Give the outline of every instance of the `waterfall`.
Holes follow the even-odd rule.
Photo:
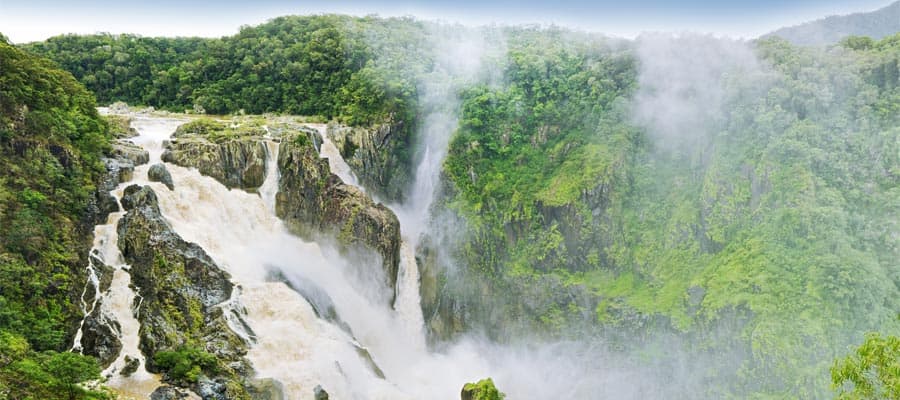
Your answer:
[[[426,346],[425,342],[424,321],[420,304],[418,267],[415,258],[415,246],[404,230],[404,223],[401,219],[401,236],[400,256],[397,281],[397,298],[395,302],[395,308],[410,341],[408,345],[420,351],[425,351]],[[307,126],[317,129],[322,137],[321,156],[328,159],[330,169],[346,183],[356,186],[363,190],[349,166],[340,154],[337,148],[328,136],[324,125],[307,124]],[[396,214],[396,207],[388,205]]]
[[[80,297],[82,313],[84,315],[74,338],[70,351],[81,351],[81,340],[83,336],[83,329],[85,321],[89,315],[93,312],[100,297],[100,288],[99,279],[96,274],[95,259],[95,249],[97,248],[96,237],[95,235],[95,242],[89,257],[88,267],[86,267],[87,275],[87,281]],[[89,287],[93,288],[93,299],[89,307],[88,305],[85,296]]]
[[[279,177],[277,165],[278,143],[267,138],[266,178],[258,193],[230,189],[193,169],[166,164],[176,188],[169,191],[163,184],[146,180],[148,165],[135,168],[134,183],[151,186],[157,194],[162,215],[183,239],[199,244],[230,275],[235,286],[232,297],[220,305],[228,315],[233,313],[242,317],[228,320],[231,328],[251,343],[247,356],[259,378],[271,377],[283,383],[287,398],[312,399],[314,386],[322,385],[334,399],[457,399],[462,384],[490,376],[513,398],[545,398],[574,393],[569,361],[553,351],[508,348],[470,338],[447,346],[441,353],[431,353],[425,347],[413,241],[406,226],[402,226],[401,262],[398,280],[398,295],[393,308],[385,301],[383,281],[361,271],[382,271],[377,260],[347,260],[329,243],[308,242],[290,234],[273,210]],[[158,377],[146,372],[139,348],[139,324],[135,316],[140,310],[140,299],[129,286],[130,278],[117,246],[116,226],[123,213],[117,212],[95,230],[96,255],[114,269],[112,282],[98,306],[121,326],[120,337],[124,348],[118,358],[103,374],[109,378],[107,384],[126,397],[145,399],[160,383]],[[181,121],[141,117],[132,123],[141,135],[133,140],[151,153],[151,164],[161,156],[163,144]],[[323,153],[338,172],[345,163],[324,135]],[[126,355],[141,361],[141,367],[130,377],[119,376]],[[333,309],[333,318],[324,317],[316,307]],[[119,199],[128,183],[118,186],[113,193]],[[425,167],[436,180],[436,163]]]
[[[266,177],[263,183],[259,188],[259,192],[266,206],[270,213],[275,213],[275,199],[278,189],[279,172],[277,162],[279,151],[279,144],[270,138],[265,141],[266,147],[266,155],[267,159],[266,168]]]
[[[106,223],[95,227],[93,245],[90,255],[90,262],[86,269],[88,273],[88,280],[82,294],[82,309],[86,316],[92,313],[100,302],[101,321],[107,323],[112,332],[116,332],[123,347],[117,357],[102,374],[107,379],[107,385],[114,388],[125,398],[146,399],[160,383],[159,377],[146,371],[144,367],[147,361],[139,349],[139,334],[140,324],[136,317],[140,310],[141,299],[132,288],[128,265],[124,263],[118,247],[117,225],[124,212],[114,212],[109,215]],[[163,149],[162,140],[169,137],[174,129],[182,121],[154,118],[137,118],[132,123],[140,135],[132,140],[150,152],[151,163],[135,168],[133,181],[121,184],[110,192],[117,201],[121,198],[125,187],[133,183],[148,184],[147,173],[150,164],[159,162]],[[102,263],[113,268],[113,274],[109,288],[101,293],[95,263]],[[138,370],[127,378],[120,373],[126,365],[126,357],[136,360],[141,364]],[[76,334],[72,349],[80,350],[84,321],[83,319]],[[96,293],[90,306],[83,300],[90,285]],[[114,320],[118,325],[110,324]]]
[[[342,157],[336,146],[331,140],[327,133],[327,126],[324,124],[306,124],[306,126],[317,130],[322,138],[322,142],[320,147],[320,155],[324,158],[328,159],[329,165],[331,172],[338,176],[345,183],[356,187],[365,192],[365,188],[360,185],[356,176],[350,167]]]

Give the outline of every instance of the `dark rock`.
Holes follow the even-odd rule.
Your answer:
[[[276,198],[276,213],[294,233],[309,240],[315,240],[318,234],[334,235],[338,243],[345,252],[360,251],[380,254],[387,287],[395,288],[399,261],[400,235],[399,221],[392,211],[381,204],[377,204],[358,188],[345,184],[335,175],[331,173],[326,159],[322,159],[309,141],[301,141],[285,138],[279,151],[278,164],[280,173],[279,188]]]
[[[189,397],[187,393],[182,390],[172,386],[164,385],[166,386],[161,386],[154,390],[150,396],[150,400],[178,400],[185,399]]]
[[[260,137],[242,137],[220,143],[215,143],[198,136],[185,136],[169,142],[162,156],[163,161],[172,163],[180,166],[197,168],[201,174],[212,177],[229,188],[256,189],[263,184],[266,174],[266,163],[268,152],[264,139]]]
[[[107,184],[103,185],[106,192],[113,190],[119,183],[123,183],[129,181],[133,178],[134,164],[131,160],[120,158],[110,159],[108,158],[103,160],[107,170],[111,176]]]
[[[140,366],[140,362],[139,360],[126,355],[124,359],[125,365],[121,371],[120,370],[120,375],[125,376],[130,376],[136,372]]]
[[[328,400],[329,396],[327,392],[323,389],[321,385],[317,385],[314,389],[314,399],[317,400]]]
[[[117,321],[101,311],[102,307],[102,299],[97,301],[92,312],[85,317],[82,327],[82,335],[80,344],[82,349],[83,354],[96,357],[103,368],[108,367],[118,356],[122,348],[122,344],[118,335],[121,329]]]
[[[139,207],[143,205],[151,204],[155,207],[159,207],[157,205],[158,200],[155,193],[148,187],[144,190],[145,188],[136,184],[132,184],[125,188],[122,197],[120,201],[124,210],[129,211],[136,207]],[[120,227],[121,225],[121,219],[120,221]]]
[[[390,121],[367,128],[343,126],[331,123],[327,129],[327,134],[334,142],[344,159],[359,179],[362,185],[384,199],[396,202],[402,201],[404,193],[412,179],[410,154],[412,154],[410,127],[401,122]]]
[[[221,304],[230,298],[233,288],[229,275],[218,267],[199,245],[187,242],[178,236],[160,213],[155,192],[148,186],[131,185],[125,189],[122,204],[128,211],[119,222],[118,229],[119,239],[118,244],[125,260],[131,267],[131,279],[142,299],[138,319],[141,324],[140,337],[140,349],[147,357],[147,369],[152,372],[161,372],[153,361],[153,356],[159,351],[176,349],[190,343],[202,343],[206,351],[215,355],[221,362],[216,376],[202,385],[194,387],[195,391],[203,390],[210,393],[220,393],[220,388],[241,388],[242,377],[249,375],[252,371],[246,358],[247,344],[229,328]],[[219,398],[240,397],[241,393],[232,393],[225,397],[208,397]]]
[[[96,188],[89,199],[85,211],[84,216],[81,222],[80,230],[87,233],[91,232],[96,225],[105,223],[110,213],[119,211],[119,206],[115,198],[109,192],[113,190],[121,183],[131,179],[133,172],[133,165],[129,160],[122,159],[102,158],[106,171],[96,183]],[[86,244],[90,249],[90,243]]]
[[[164,184],[169,190],[174,190],[174,184],[171,175],[167,169],[164,164],[159,163],[151,166],[148,171],[148,177],[150,181],[155,182],[160,182]]]

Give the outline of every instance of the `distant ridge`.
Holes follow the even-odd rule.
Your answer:
[[[782,28],[763,36],[764,37],[776,36],[781,37],[795,44],[804,45],[824,45],[836,43],[845,37],[853,35],[868,36],[878,39],[900,32],[900,0],[875,11],[838,16],[832,16],[795,26]]]

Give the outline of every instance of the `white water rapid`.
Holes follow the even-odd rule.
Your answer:
[[[88,267],[89,280],[82,295],[83,309],[86,315],[91,313],[98,302],[100,302],[101,320],[112,328],[118,335],[122,348],[117,358],[102,374],[107,380],[106,384],[116,390],[122,399],[146,399],[154,389],[160,385],[159,377],[144,370],[145,359],[139,348],[139,324],[136,315],[140,308],[140,298],[130,286],[131,280],[128,272],[129,266],[125,264],[118,248],[117,223],[124,213],[120,211],[109,214],[106,224],[95,226],[93,247],[91,251],[91,261]],[[145,148],[150,154],[150,163],[135,168],[132,181],[123,183],[110,193],[119,201],[125,187],[133,183],[148,184],[147,171],[150,165],[159,162],[162,151],[162,141],[183,121],[157,118],[136,118],[132,125],[138,130],[140,136],[133,139],[135,143]],[[95,258],[100,262],[113,267],[113,275],[109,289],[100,294],[96,273]],[[126,378],[120,374],[126,364],[126,357],[140,361],[140,366],[136,372]],[[90,307],[83,300],[89,285],[95,290],[95,298]],[[76,334],[72,350],[81,350],[82,328]],[[116,321],[119,325],[110,324],[110,321]]]
[[[419,351],[426,351],[424,325],[424,319],[421,311],[419,289],[419,273],[415,258],[415,243],[403,229],[405,225],[401,219],[401,231],[400,264],[398,269],[397,286],[397,298],[394,305],[409,339],[409,346]],[[321,156],[328,159],[331,171],[337,175],[346,183],[359,187],[355,175],[327,134],[326,125],[322,124],[308,125],[318,130],[322,138],[321,151]],[[388,206],[396,213],[396,207]]]
[[[383,399],[456,398],[463,383],[485,376],[486,370],[477,359],[477,352],[471,351],[471,361],[460,363],[461,368],[451,368],[445,357],[429,355],[425,350],[417,292],[417,275],[405,280],[400,292],[413,295],[398,297],[398,313],[383,300],[383,288],[359,270],[381,268],[375,264],[361,268],[345,261],[330,247],[304,241],[290,234],[273,212],[274,196],[277,190],[276,143],[270,142],[266,182],[256,194],[227,188],[211,178],[202,176],[195,170],[167,164],[176,187],[172,192],[161,184],[146,182],[146,167],[135,173],[137,183],[151,185],[158,195],[161,211],[179,235],[202,246],[218,264],[230,273],[240,292],[239,302],[248,310],[246,320],[257,338],[248,355],[259,377],[273,377],[284,384],[289,399],[312,399],[314,386],[321,384],[335,399]],[[159,160],[163,141],[173,132],[178,122],[138,119],[134,124],[141,135],[134,141],[151,152],[151,164]],[[275,272],[293,285],[314,287],[313,295],[332,305],[340,323],[319,318],[311,304],[287,284],[271,279]],[[404,247],[406,269],[415,272],[411,249]],[[386,376],[380,379],[371,365],[372,360]],[[408,314],[417,316],[412,325],[407,319]],[[371,362],[364,356],[363,347],[371,356]],[[415,325],[415,329],[397,329]]]
[[[313,388],[319,384],[335,399],[458,399],[461,385],[491,376],[511,399],[527,399],[569,393],[546,383],[554,375],[535,366],[539,364],[564,374],[560,381],[567,382],[569,365],[550,353],[538,358],[529,350],[502,348],[487,342],[469,339],[449,346],[443,353],[430,353],[426,348],[418,290],[418,276],[410,233],[404,226],[398,296],[392,309],[380,279],[364,271],[381,271],[380,262],[372,260],[370,265],[352,264],[326,243],[310,243],[291,235],[274,213],[275,195],[278,189],[277,142],[268,141],[267,176],[258,193],[230,189],[193,169],[166,164],[173,178],[175,190],[147,180],[147,167],[160,161],[164,142],[182,121],[141,116],[132,123],[140,135],[132,140],[150,152],[150,163],[135,169],[134,181],[119,186],[114,193],[118,198],[125,186],[134,183],[151,186],[157,194],[162,214],[180,236],[201,246],[221,267],[230,273],[237,290],[226,306],[246,311],[245,320],[254,334],[248,357],[259,378],[271,377],[283,383],[287,399],[313,399]],[[101,309],[121,324],[122,353],[104,374],[110,377],[107,384],[128,398],[145,399],[159,383],[158,377],[146,372],[138,345],[138,324],[131,309],[136,297],[117,247],[116,224],[123,213],[113,213],[106,224],[96,228],[96,248],[102,260],[116,268],[111,288],[102,295]],[[342,179],[353,183],[348,169],[332,144],[326,140],[322,153]],[[126,354],[142,361],[138,372],[127,378],[119,375]]]

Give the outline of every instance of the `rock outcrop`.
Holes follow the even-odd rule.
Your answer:
[[[102,299],[97,301],[92,312],[85,317],[82,327],[82,335],[80,343],[83,354],[96,357],[103,368],[107,367],[115,360],[122,348],[122,344],[118,336],[118,332],[122,330],[117,320],[111,318],[102,311]]]
[[[142,165],[149,162],[149,152],[129,141],[119,139],[112,144],[112,149],[111,153],[112,157],[121,160],[129,160],[135,166]]]
[[[165,385],[157,388],[150,396],[150,400],[178,400],[185,399],[189,398],[189,395],[181,389],[171,386]]]
[[[345,184],[329,170],[328,160],[319,158],[319,154],[313,144],[317,142],[306,135],[316,135],[313,131],[283,140],[279,151],[278,164],[280,173],[279,188],[276,198],[276,214],[283,219],[292,231],[302,237],[313,240],[321,233],[334,235],[344,251],[364,250],[373,251],[382,257],[382,263],[389,288],[395,288],[399,260],[400,234],[399,221],[392,211],[381,204],[377,204],[358,188]]]
[[[506,396],[498,390],[491,379],[487,378],[479,381],[476,383],[469,383],[465,384],[461,391],[461,400],[501,400]]]
[[[248,344],[229,328],[221,305],[230,298],[233,288],[229,275],[218,267],[202,248],[195,244],[187,242],[177,235],[160,213],[156,195],[151,188],[133,185],[126,188],[121,203],[127,212],[118,223],[118,244],[126,262],[131,265],[131,279],[143,301],[137,314],[141,324],[140,337],[140,349],[147,357],[147,369],[153,372],[165,372],[154,362],[154,355],[161,351],[173,351],[188,346],[203,346],[202,350],[216,356],[217,368],[205,370],[197,382],[171,382],[189,387],[206,399],[247,398],[243,381],[252,371],[245,357]]]
[[[148,171],[148,179],[152,182],[158,182],[162,183],[170,190],[174,190],[174,183],[170,173],[167,169],[164,164],[160,163],[151,166]]]
[[[256,189],[265,181],[266,171],[265,167],[268,154],[265,142],[261,137],[241,137],[228,140],[218,144],[198,135],[185,135],[171,140],[162,156],[163,161],[172,163],[180,166],[196,168],[201,174],[212,177],[229,188]]]
[[[361,127],[349,127],[336,124],[328,124],[327,134],[334,142],[342,156],[358,178],[363,186],[372,191],[379,197],[391,201],[398,202],[402,200],[405,191],[411,180],[411,156],[410,127],[400,122],[389,122],[365,128]]]

